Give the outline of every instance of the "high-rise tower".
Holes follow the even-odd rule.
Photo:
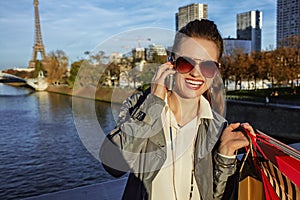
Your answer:
[[[262,12],[257,10],[255,11],[251,11],[239,14],[237,14],[237,39],[244,40],[251,40],[251,51],[261,51],[261,44],[262,18]]]
[[[38,7],[39,3],[38,0],[34,0],[35,18],[35,27],[34,44],[33,49],[32,58],[29,63],[29,68],[35,68],[38,54],[39,52],[41,55],[41,60],[44,61],[46,60],[45,48],[42,40],[40,24],[39,11]]]
[[[180,12],[176,13],[176,31],[180,30],[181,28],[187,24],[187,23],[196,19],[207,19],[208,17],[208,10],[207,12],[208,7],[206,4],[194,3],[195,4],[186,5],[188,6],[179,7],[178,11]]]
[[[291,36],[299,36],[300,34],[300,0],[277,0],[277,47],[284,46],[286,45],[284,43],[283,45],[283,40]]]

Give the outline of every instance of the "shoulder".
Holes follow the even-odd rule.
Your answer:
[[[135,92],[130,96],[126,99],[124,101],[121,108],[122,111],[122,107],[125,108],[129,109],[130,108],[134,110],[134,109],[144,102],[144,101],[150,93],[151,89],[152,88],[149,88],[145,90],[138,90]]]

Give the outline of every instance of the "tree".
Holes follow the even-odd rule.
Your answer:
[[[85,60],[79,60],[81,61],[76,61],[71,64],[70,74],[67,80],[68,85],[72,88],[73,88],[74,84],[75,81],[80,68],[82,64]]]
[[[156,70],[160,64],[154,63],[148,63],[144,66],[143,71],[141,74],[141,79],[143,83],[143,85],[151,84],[153,76],[154,76]]]
[[[66,80],[66,74],[68,70],[68,58],[65,53],[61,50],[57,50],[54,52],[55,51],[50,52],[48,56],[47,65],[43,67],[45,71],[45,75],[49,83],[57,82],[60,83],[64,83]]]
[[[94,54],[91,54],[89,51],[88,54],[90,57],[90,59],[89,59],[91,63],[97,64],[101,63],[105,63],[105,59],[109,58],[106,56],[104,51],[101,50],[96,53]],[[87,53],[86,51],[85,53]]]
[[[33,74],[33,78],[39,77],[38,76],[39,72],[41,71],[45,72],[44,71],[43,65],[40,60],[36,60],[35,68]]]
[[[231,73],[231,69],[233,65],[233,58],[230,56],[226,55],[221,58],[221,67],[220,72],[222,76],[223,80],[225,84],[226,89],[228,89],[228,86],[230,78],[232,74]]]
[[[154,52],[152,56],[153,56],[152,62],[155,63],[163,64],[164,63],[167,61],[166,56],[161,56],[156,53],[158,52]]]
[[[246,75],[248,64],[248,55],[244,53],[245,52],[241,49],[235,49],[234,48],[232,58],[233,56],[233,61],[231,69],[231,73],[235,78],[235,88],[237,91],[237,85],[239,85],[239,89],[241,90],[242,89],[241,86],[242,80],[248,75]]]
[[[262,68],[264,59],[263,54],[262,52],[255,52],[255,51],[251,53],[249,57],[249,66],[250,64],[248,75],[248,80],[254,80],[254,89],[258,88],[257,87],[257,80],[259,79],[263,79],[263,75],[264,76],[262,72],[263,71]]]

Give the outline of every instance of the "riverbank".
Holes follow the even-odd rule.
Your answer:
[[[138,90],[131,88],[113,88],[105,87],[101,88],[89,87],[83,87],[79,89],[75,90],[66,86],[49,86],[46,91],[51,92],[67,95],[80,97],[83,98],[93,99],[106,102],[118,103],[122,103],[126,98]],[[235,100],[245,102],[263,103],[275,106],[278,105],[278,106],[283,105],[300,106],[300,99],[299,95],[293,95],[289,96],[285,95],[277,96],[264,96],[270,91],[264,90],[256,93],[253,91],[231,91],[226,93],[226,100]],[[282,91],[281,94],[285,94]]]
[[[94,87],[83,87],[78,89],[72,90],[74,89],[67,87],[69,86],[49,86],[46,91],[60,94],[73,96],[83,98],[92,99],[105,102],[117,103],[121,103],[129,96],[136,92],[136,89],[128,88],[129,89],[119,88],[100,88],[98,89]]]
[[[226,94],[227,99],[232,99],[244,101],[259,102],[278,104],[296,105],[300,106],[300,87],[296,87],[292,88],[288,87],[283,87],[279,88],[270,88],[266,89],[250,90],[243,90],[227,91]]]
[[[287,144],[295,143],[300,141],[300,129],[299,122],[300,110],[300,106],[281,104],[265,103],[241,100],[237,100],[227,99],[227,103],[226,118],[229,122],[248,122],[254,126],[257,129],[272,137],[273,137]]]

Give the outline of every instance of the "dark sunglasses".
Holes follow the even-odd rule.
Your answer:
[[[216,74],[219,67],[220,69],[220,63],[211,60],[201,61],[197,61],[191,58],[185,57],[178,57],[174,62],[174,66],[177,71],[182,74],[192,71],[197,64],[200,66],[200,70],[203,76],[207,78],[213,78]]]

